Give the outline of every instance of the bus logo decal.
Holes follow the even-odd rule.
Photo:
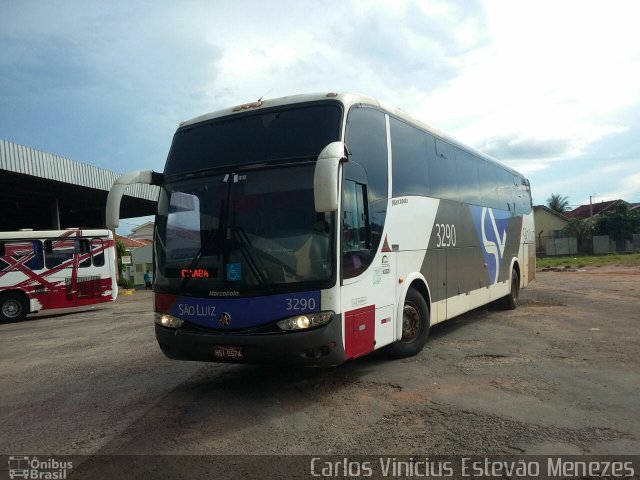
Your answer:
[[[503,257],[506,244],[506,226],[502,231],[501,235],[492,209],[483,206],[481,216],[480,223],[483,247],[484,247],[485,257],[492,256],[494,260],[494,265],[487,261],[489,272],[492,277],[491,283],[496,283],[499,277],[500,263]],[[490,222],[490,229],[487,230],[487,221],[486,223],[487,212]]]
[[[219,322],[220,326],[224,327],[228,327],[231,321],[231,317],[229,313],[225,312],[224,312],[220,314],[219,318]]]

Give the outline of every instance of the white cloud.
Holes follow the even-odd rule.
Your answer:
[[[640,43],[636,39],[640,5],[634,2],[522,1],[449,2],[445,1],[329,1],[315,4],[290,0],[273,2],[251,0],[242,2],[157,2],[153,4],[106,4],[96,1],[73,5],[24,1],[7,3],[0,18],[0,65],[5,73],[0,81],[0,103],[10,106],[0,112],[0,129],[30,138],[41,137],[40,147],[115,169],[152,167],[158,168],[178,120],[267,96],[274,97],[314,91],[356,91],[377,97],[501,159],[536,179],[541,193],[550,185],[580,199],[597,189],[640,199],[637,177],[628,168],[606,169],[609,157],[640,158],[637,130],[640,106]],[[587,169],[576,166],[584,158],[593,160]],[[58,128],[51,120],[61,116],[65,115]]]
[[[640,193],[640,160],[635,163],[634,173],[628,172],[628,174],[620,176],[615,190],[611,191],[605,192],[598,196],[598,201],[605,201],[619,199],[627,200],[631,202],[638,201],[638,197]]]
[[[596,202],[618,199],[623,199],[630,202],[640,202],[640,158],[626,161],[606,164],[596,161],[583,162],[576,160],[565,165],[559,162],[551,169],[542,171],[534,171],[530,173],[534,201],[538,203],[549,197],[550,193],[560,193],[569,197],[571,205],[587,204],[591,194]]]
[[[256,98],[273,87],[272,97],[304,92],[329,90],[354,91],[372,95],[406,108],[427,91],[450,79],[459,68],[456,57],[486,39],[481,26],[482,10],[477,4],[469,2],[466,9],[454,8],[447,2],[336,2],[310,9],[307,4],[287,4],[285,16],[274,17],[271,13],[258,28],[246,28],[233,13],[228,22],[239,27],[235,34],[229,34],[229,26],[225,27],[226,35],[209,35],[209,41],[224,50],[223,57],[216,65],[220,75],[210,84],[211,97],[223,107]],[[265,10],[259,9],[256,16],[263,14]]]
[[[611,121],[617,111],[640,105],[640,44],[631,38],[640,7],[630,3],[613,7],[585,2],[538,2],[534,3],[489,1],[487,5],[492,44],[463,54],[460,58],[461,73],[444,86],[423,96],[420,107],[413,111],[416,115],[453,133],[464,141],[482,147],[497,138],[507,139],[511,146],[554,144],[563,147],[555,152],[555,160],[579,157],[602,138],[626,131],[629,126]],[[536,156],[537,148],[528,153],[521,149],[510,149],[519,156]],[[508,161],[509,148],[498,149],[495,154],[504,153],[503,159]],[[551,151],[545,151],[544,157],[551,158]]]
[[[549,164],[545,163],[537,162],[534,160],[526,160],[516,164],[513,162],[504,162],[513,168],[517,170],[526,176],[532,173],[541,171],[549,168]]]

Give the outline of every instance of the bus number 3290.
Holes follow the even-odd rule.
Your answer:
[[[441,247],[456,247],[456,230],[454,224],[436,224],[436,235],[437,239],[436,248]]]
[[[299,311],[314,310],[316,307],[316,302],[314,298],[286,298],[286,311]]]

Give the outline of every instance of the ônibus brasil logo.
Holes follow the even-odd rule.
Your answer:
[[[8,459],[8,473],[11,480],[19,478],[38,480],[62,480],[66,479],[68,474],[73,467],[72,462],[68,461],[61,461],[51,458],[45,460],[41,460],[37,457],[21,456],[10,456]]]

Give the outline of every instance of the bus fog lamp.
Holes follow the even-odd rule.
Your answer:
[[[184,320],[174,317],[168,314],[162,313],[155,313],[155,322],[160,325],[165,327],[172,328],[179,328],[184,322]]]
[[[325,312],[309,313],[281,320],[277,324],[280,329],[287,331],[298,331],[320,326],[329,322],[335,314],[333,311],[323,311]]]

